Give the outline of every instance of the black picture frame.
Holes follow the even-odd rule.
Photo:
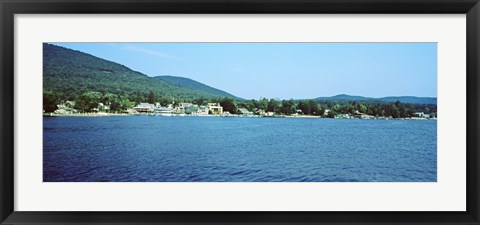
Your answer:
[[[479,74],[480,50],[480,7],[479,0],[139,0],[97,0],[74,1],[58,0],[0,0],[1,26],[0,66],[1,70],[0,112],[1,116],[0,155],[0,221],[4,224],[207,224],[412,224],[479,224],[479,164],[479,101],[480,91]],[[14,91],[14,14],[69,14],[125,14],[184,13],[240,13],[244,14],[273,13],[300,13],[305,14],[328,13],[433,14],[466,14],[467,20],[467,166],[467,202],[467,212],[22,212],[14,211]]]

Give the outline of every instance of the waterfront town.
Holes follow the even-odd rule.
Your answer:
[[[262,110],[256,108],[252,111],[245,108],[238,108],[235,114],[229,112],[224,110],[220,103],[208,103],[205,105],[200,105],[184,102],[176,104],[170,104],[163,106],[158,102],[154,103],[140,103],[133,107],[134,108],[127,109],[125,113],[110,112],[110,106],[102,103],[98,103],[98,106],[88,113],[82,112],[74,108],[75,104],[75,101],[68,101],[57,105],[57,109],[52,113],[48,113],[44,112],[43,116],[122,116],[137,115],[160,116],[206,116],[239,117],[269,117],[292,118],[325,118],[348,119],[393,119],[416,120],[436,120],[436,116],[422,112],[415,112],[411,117],[397,118],[379,116],[375,116],[360,112],[356,110],[352,113],[337,113],[332,116],[330,109],[325,109],[321,115],[306,115],[299,109],[294,113],[287,115],[279,113]]]
[[[437,118],[437,108],[436,97],[424,97],[401,95],[395,96],[373,97],[355,96],[341,93],[334,96],[320,96],[320,93],[310,93],[311,97],[301,98],[281,99],[274,95],[267,97],[262,94],[262,89],[256,90],[249,84],[242,89],[249,88],[253,91],[260,91],[257,95],[258,99],[246,99],[213,87],[187,77],[169,75],[151,76],[134,71],[127,67],[117,63],[109,61],[78,51],[50,44],[44,44],[43,111],[43,116],[120,116],[137,115],[162,116],[263,117],[327,118],[348,119],[415,119],[428,120]],[[276,89],[281,92],[281,88],[269,84],[268,89]],[[315,90],[326,84],[312,86],[311,90]],[[285,89],[283,94],[291,93],[291,89]],[[292,82],[300,78],[292,77]],[[274,81],[275,77],[269,79]]]

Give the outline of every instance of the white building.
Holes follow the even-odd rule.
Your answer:
[[[415,111],[414,116],[419,118],[423,118],[425,114],[422,112],[416,112]]]
[[[239,108],[238,110],[241,114],[248,115],[253,115],[253,112],[250,112],[248,109],[244,108]]]
[[[135,110],[140,113],[141,112],[150,113],[148,112],[153,112],[155,109],[155,105],[148,103],[140,103],[140,104],[134,107],[134,111]]]
[[[207,104],[208,110],[212,112],[212,114],[218,115],[219,114],[223,114],[223,107],[219,104],[221,103],[209,103]]]

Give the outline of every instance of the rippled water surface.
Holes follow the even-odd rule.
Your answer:
[[[131,116],[129,117],[44,117],[44,128],[43,179],[47,182],[57,181],[94,182],[100,181],[135,182],[219,182],[223,181],[238,182],[370,182],[374,181],[387,182],[405,181],[410,182],[435,182],[437,178],[437,121],[369,120],[316,119],[294,118],[243,118],[221,117],[171,117]]]

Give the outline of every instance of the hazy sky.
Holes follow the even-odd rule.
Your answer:
[[[98,57],[113,61],[150,76],[169,75],[187,77],[246,99],[257,99],[261,97],[285,99],[311,98],[341,94],[358,95],[369,97],[406,96],[437,97],[437,47],[436,43],[51,43],[88,53]]]

